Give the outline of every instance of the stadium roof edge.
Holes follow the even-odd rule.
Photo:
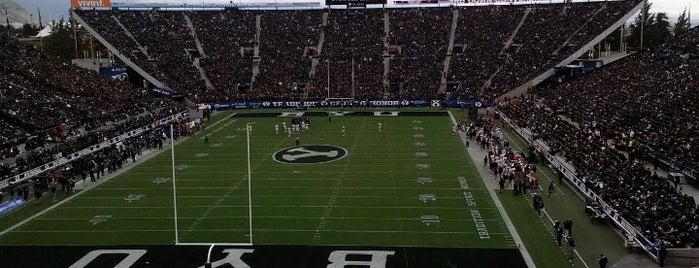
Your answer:
[[[177,1],[171,1],[168,3],[141,4],[116,1],[112,1],[111,7],[95,8],[81,8],[77,7],[73,9],[96,10],[103,10],[114,9],[130,11],[143,11],[157,9],[161,11],[218,11],[230,8],[235,8],[247,10],[298,10],[321,9],[348,9],[347,5],[326,5],[324,0],[310,0],[306,2],[293,2],[277,1],[273,2],[239,3],[212,3],[192,4],[177,3]],[[444,1],[440,3],[418,4],[406,4],[396,3],[399,1],[391,0],[392,3],[384,4],[366,4],[366,9],[385,8],[433,8],[456,7],[497,6],[520,6],[536,4],[541,5],[571,3],[606,2],[621,1],[628,1],[626,0],[542,0],[513,2],[505,1],[501,2],[479,3],[454,3],[457,1]]]

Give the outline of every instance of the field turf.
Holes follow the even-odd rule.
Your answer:
[[[390,117],[366,115],[338,116],[329,121],[327,116],[311,116],[311,130],[299,135],[301,145],[332,145],[344,148],[349,152],[346,157],[332,162],[317,164],[288,164],[275,161],[271,155],[282,149],[295,146],[295,138],[274,131],[274,124],[290,123],[289,117],[222,114],[209,129],[175,146],[175,160],[177,200],[177,236],[180,243],[249,243],[249,236],[246,123],[254,123],[251,135],[252,207],[252,240],[254,245],[341,245],[485,248],[512,248],[516,247],[463,145],[458,137],[452,136],[450,116],[443,111]],[[175,243],[175,220],[173,207],[172,168],[170,152],[167,148],[161,154],[78,196],[0,237],[0,245],[130,245],[151,244],[170,245]],[[486,225],[477,230],[475,220]],[[203,135],[209,135],[209,144],[204,144]],[[346,127],[346,136],[341,135],[341,126]],[[382,123],[382,132],[378,131],[378,123]]]

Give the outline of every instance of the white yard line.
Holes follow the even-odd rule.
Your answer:
[[[393,187],[385,186],[381,187],[377,186],[376,187],[370,186],[347,186],[342,189],[347,189],[364,190],[368,189],[383,190],[390,190],[394,189],[405,190],[423,190],[425,187]],[[334,186],[321,186],[301,185],[299,186],[257,186],[252,188],[271,189],[306,189],[310,188],[319,189],[324,189],[326,188],[331,189],[336,187]],[[205,187],[201,186],[195,187],[179,187],[178,185],[178,189],[189,190],[195,190],[199,189],[206,190],[210,190],[221,189],[221,186],[217,186]],[[100,188],[100,190],[131,190],[144,189],[137,187],[115,187],[111,188]],[[455,187],[434,187],[430,190],[446,190],[444,191],[459,189]],[[470,188],[473,189],[485,189],[483,188]]]
[[[165,151],[166,150],[160,150],[154,149],[147,153],[142,155],[139,160],[135,163],[126,163],[134,165],[120,169],[115,172],[110,174],[104,177],[100,180],[95,183],[93,183],[86,188],[49,207],[6,229],[0,232],[0,237],[10,232],[31,221],[44,214],[65,203],[66,203],[79,196],[91,189],[108,181],[119,176],[121,174],[142,163],[151,158],[152,158]],[[236,114],[234,113],[229,116],[216,122],[212,126],[227,120]],[[175,142],[177,144],[188,140],[191,138],[185,138]],[[76,182],[76,186],[77,184],[80,182]]]
[[[215,203],[211,206],[207,206],[203,213],[193,222],[186,228],[187,232],[183,234],[179,237],[181,241],[185,235],[189,234],[193,231],[195,231],[197,226],[207,219],[213,210],[217,208],[222,208],[221,204],[228,198],[232,195],[234,191],[238,189],[241,184],[245,181],[251,179],[245,174],[246,176],[239,180],[233,188],[228,190],[223,196],[219,196]],[[194,189],[204,188],[202,189],[219,189],[222,187],[176,187],[182,190],[195,188]],[[257,170],[267,158],[259,158],[257,163],[251,170]],[[288,139],[283,139],[275,148],[285,143]],[[183,244],[179,241],[174,241],[178,245]],[[250,208],[247,205],[243,207]]]
[[[389,230],[336,230],[324,229],[323,232],[342,233],[399,233],[422,234],[426,233],[423,231],[411,231]],[[17,230],[16,233],[93,233],[96,231],[83,229],[81,230]],[[132,232],[173,232],[175,229],[112,229],[110,230],[100,230],[99,232],[111,233]],[[284,233],[295,232],[307,232],[314,233],[315,229],[256,229],[255,232],[280,232]],[[246,231],[249,229],[197,229],[192,232],[232,232],[230,231],[239,232]],[[477,232],[443,231],[431,231],[430,234],[442,234],[446,235],[461,234],[477,234]],[[211,242],[213,243],[203,243],[207,245],[218,244],[220,243]],[[490,234],[504,235],[508,233],[492,233]],[[189,242],[177,243],[181,245]],[[239,243],[242,244],[250,244],[248,243]]]
[[[488,191],[509,231],[511,234],[513,239],[518,246],[521,253],[528,267],[535,268],[536,266],[533,260],[521,238],[517,232],[512,222],[506,212],[502,204],[496,194],[492,188],[488,187]],[[448,112],[449,116],[453,124],[458,124],[454,117],[450,110]],[[459,136],[463,144],[465,145],[465,136],[463,133],[459,133]],[[480,166],[474,162],[474,165],[478,171],[482,171]],[[484,180],[485,176],[481,175],[481,180]],[[487,181],[484,181],[487,187],[489,185]],[[468,151],[471,148],[467,148]],[[473,162],[473,157],[471,157]]]
[[[328,188],[333,188],[333,191],[324,210],[321,218],[312,238],[312,244],[318,244],[322,236],[324,229],[327,225],[328,219],[332,214],[333,210],[336,206],[335,205],[340,189],[343,188],[343,182],[347,175],[347,172],[349,168],[349,164],[344,164],[342,170],[336,180],[336,185],[335,185]],[[361,126],[357,132],[359,134],[355,136],[354,142],[350,148],[351,151],[356,147],[361,136],[360,134],[364,131],[366,119],[364,119]]]
[[[75,193],[61,201],[41,211],[16,224],[0,232],[0,237],[37,218],[63,204],[68,202],[81,195],[89,190],[94,188],[112,179],[117,177],[121,174],[129,170],[131,167],[126,167],[121,169],[120,169],[115,172],[103,177],[99,180],[91,184],[79,192]],[[134,165],[132,167],[141,163],[157,155],[163,151],[153,150],[152,151],[141,156],[137,163],[129,163]]]
[[[574,253],[577,255],[580,260],[585,266],[587,268],[589,268],[588,264],[585,261],[580,255],[577,250],[578,249],[573,249]],[[544,214],[548,219],[553,226],[554,222],[554,221],[546,211],[547,210],[543,209],[542,210]],[[550,235],[555,238],[555,236],[552,231],[547,227],[549,226],[545,226],[545,227]],[[525,196],[524,198],[528,205],[533,209],[533,207],[532,205]],[[564,237],[566,240],[566,242],[568,238],[564,236]],[[543,224],[543,219],[542,222]]]
[[[417,218],[392,218],[370,217],[349,217],[339,216],[333,217],[331,216],[326,219],[339,220],[361,220],[384,221],[415,221]],[[256,216],[255,219],[276,219],[299,220],[316,220],[319,218],[315,216]],[[132,217],[120,217],[116,220],[172,220],[173,216],[153,217],[148,217],[134,216]],[[40,221],[75,221],[77,220],[84,221],[85,217],[59,217],[51,218],[45,217],[47,218],[40,218],[35,220]],[[215,219],[247,219],[247,216],[224,216],[222,217],[215,217]],[[472,222],[472,219],[463,219],[453,218],[455,219],[443,220],[445,222]],[[181,219],[196,219],[199,217],[178,217]],[[498,220],[482,220],[488,222],[501,222]]]
[[[119,207],[111,206],[85,206],[75,207],[72,206],[59,209],[98,209],[102,208],[125,209],[151,209],[172,208],[172,206],[143,206],[139,207],[131,206],[123,206]],[[334,208],[361,209],[424,209],[424,206],[395,207],[395,206],[340,206],[335,205]],[[253,208],[326,208],[326,205],[271,205],[268,204],[264,205],[253,205]],[[449,210],[470,210],[466,207],[451,207],[430,207],[434,209]],[[249,205],[222,205],[218,208],[247,208]],[[496,210],[496,207],[479,207],[479,209],[488,210]],[[207,208],[211,206],[188,206],[192,208]]]

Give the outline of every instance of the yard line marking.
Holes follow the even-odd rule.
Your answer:
[[[107,183],[113,179],[118,177],[125,172],[140,165],[150,159],[167,150],[161,150],[153,149],[145,152],[141,155],[138,163],[133,166],[120,169],[110,174],[111,177],[103,179],[91,184],[91,185],[59,202],[39,212],[16,224],[0,232],[0,237],[35,219],[56,208],[66,203],[70,202],[75,198],[92,189],[102,184]],[[214,126],[234,116],[237,113],[234,113],[227,118],[222,119],[210,125]],[[189,140],[192,138],[186,138],[175,141],[176,145]],[[197,134],[201,132],[202,131],[198,131]]]
[[[474,234],[478,232],[447,231],[405,231],[383,230],[333,230],[327,229],[323,232],[342,233],[400,233],[419,234],[442,235],[465,234]],[[16,233],[94,233],[94,230],[79,229],[81,230],[17,230]],[[110,230],[101,230],[98,232],[114,233],[127,232],[173,232],[175,229],[112,229]],[[315,232],[315,230],[309,229],[256,229],[257,232]],[[247,229],[196,229],[191,232],[238,232],[247,231]],[[508,233],[491,233],[497,235],[504,235]]]
[[[185,235],[190,234],[201,222],[207,218],[214,209],[219,208],[222,203],[235,192],[243,182],[250,179],[246,174],[243,178],[239,180],[233,188],[228,190],[224,195],[217,199],[213,206],[208,206],[206,210],[201,214],[201,216],[187,227],[187,232],[181,235],[179,239],[184,239]],[[266,157],[258,159],[258,164],[253,167],[252,170],[257,170],[262,163],[265,162]],[[276,147],[280,146],[287,141],[284,138]],[[188,187],[177,187],[180,189],[188,189]],[[217,189],[221,187],[205,187],[208,188],[213,188]],[[244,207],[250,207],[249,205]],[[176,243],[180,243],[177,240]],[[196,188],[201,188],[200,186]],[[252,228],[252,226],[249,227]]]
[[[307,189],[312,188],[317,189],[334,188],[334,186],[310,185],[304,185],[294,186],[290,185],[282,186],[272,186],[267,185],[263,186],[252,186],[253,189],[257,188],[262,189]],[[371,189],[380,190],[391,190],[395,187],[382,186],[346,186],[342,189],[359,190]],[[222,186],[194,186],[192,187],[178,187],[178,189],[183,190],[210,190],[221,189]],[[142,187],[113,187],[109,188],[99,189],[100,190],[114,190],[118,191],[125,190],[131,191],[132,190],[143,190]],[[419,187],[407,186],[405,187],[396,187],[394,189],[405,190],[424,190],[424,187]],[[432,187],[431,190],[458,190],[458,187]],[[472,188],[475,189],[485,189],[483,188]]]
[[[226,198],[230,196],[234,190],[238,188],[239,186],[243,181],[244,180],[239,180],[239,182],[234,186],[232,190],[230,190],[224,194],[224,196],[218,198],[214,204],[204,211],[201,216],[197,217],[187,228],[188,231],[190,231],[198,226],[205,219],[209,216],[211,212],[221,204]]]
[[[343,186],[343,182],[347,175],[347,170],[348,172],[350,164],[345,164],[341,171],[339,176],[337,176],[336,183],[333,189],[332,193],[324,210],[321,218],[313,236],[312,244],[318,244],[322,236],[322,230],[326,227],[327,223],[327,217],[331,216],[337,200],[340,190]],[[353,143],[349,150],[353,151],[357,146],[357,145],[362,133],[364,132],[366,124],[366,118],[363,118],[361,126],[358,130]],[[350,162],[355,158],[351,157]]]
[[[574,252],[585,266],[587,268],[589,268],[588,264],[585,261],[580,255],[577,250],[578,249],[573,249]],[[548,219],[552,226],[554,223],[554,221],[546,211],[547,210],[543,209],[542,210],[544,214]],[[555,239],[555,235],[553,233],[545,223],[543,221],[540,217],[540,221],[545,224],[544,225],[544,226],[549,234]],[[525,195],[524,198],[529,206],[533,209],[532,205],[526,197]],[[565,237],[566,241],[568,240],[568,237]],[[566,250],[562,247],[561,248],[562,250]]]
[[[488,188],[488,193],[490,194],[491,198],[494,202],[497,209],[502,219],[505,223],[514,240],[519,246],[520,251],[528,267],[537,267],[533,260],[526,247],[500,201],[493,189]],[[483,169],[479,164],[475,163],[475,158],[471,157],[471,161],[473,161],[473,164],[477,171],[484,172],[480,177],[484,184],[488,187],[488,182],[485,181],[487,177]],[[465,133],[458,132],[458,136],[464,146],[469,154],[471,155],[471,147],[466,146],[466,140]],[[449,116],[452,124],[456,125],[457,122],[453,115],[451,111],[447,111]]]
[[[415,222],[415,217],[407,218],[393,218],[371,217],[364,217],[356,216],[352,217],[340,216],[329,216],[325,219],[332,220],[361,220],[384,221],[408,221]],[[275,220],[279,219],[294,220],[317,220],[318,216],[293,216],[274,215],[270,216],[255,216],[256,219],[264,219]],[[175,217],[170,216],[152,217],[131,216],[133,217],[119,217],[113,221],[126,220],[171,220]],[[36,221],[84,221],[86,217],[44,217],[42,218],[36,219]],[[215,216],[208,219],[215,219],[219,220],[224,219],[247,219],[247,216]],[[450,218],[452,219],[443,219],[443,222],[472,222],[471,219]],[[181,219],[197,219],[198,217],[177,217]],[[491,219],[483,221],[494,222],[501,222],[498,220],[489,220]]]
[[[424,206],[405,206],[401,207],[387,206],[337,206],[337,205],[333,208],[340,208],[363,209],[424,209]],[[253,208],[326,208],[326,205],[263,205],[259,205],[257,206],[253,206]],[[488,209],[494,210],[498,208],[492,207],[430,207],[435,209],[450,210],[469,210],[469,208]],[[225,208],[238,208],[243,207],[247,208],[247,206],[241,206],[219,206]],[[205,208],[209,206],[188,206],[194,208]],[[133,208],[131,207],[123,207],[126,208]]]
[[[67,203],[81,195],[98,186],[108,182],[134,167],[131,167],[126,167],[118,170],[110,174],[111,177],[101,179],[91,184],[82,190],[75,193],[61,201],[39,212],[4,230],[0,232],[0,236],[2,236],[45,214],[50,211],[66,203]],[[139,162],[135,165],[139,165],[144,162],[156,156],[165,151],[166,150],[160,150],[154,149],[143,153],[140,157]],[[175,142],[178,144],[188,139],[181,139]]]

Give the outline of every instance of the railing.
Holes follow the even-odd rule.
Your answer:
[[[552,155],[544,149],[545,143],[535,140],[521,128],[515,124],[501,112],[498,111],[504,122],[530,145],[534,146],[543,154],[545,158],[559,170],[577,189],[581,193],[591,200],[599,203],[604,212],[616,225],[634,238],[634,241],[638,243],[653,259],[657,261],[657,252],[652,242],[647,238],[629,222],[625,219],[611,206],[601,198],[580,179],[576,176],[575,172],[569,168],[569,164]]]
[[[659,153],[655,150],[651,148],[646,145],[642,145],[647,153],[647,155],[655,159],[660,164],[661,168],[674,171],[683,174],[688,179],[692,180],[693,184],[699,182],[699,172],[693,167],[681,164],[674,160],[664,155]]]
[[[184,111],[172,116],[168,116],[148,125],[132,130],[103,142],[88,147],[79,151],[60,158],[34,168],[17,175],[13,176],[8,179],[0,181],[0,189],[8,187],[10,183],[20,183],[46,171],[63,165],[69,163],[82,157],[119,143],[162,125],[170,123],[173,119],[179,119],[188,116],[188,112]]]

